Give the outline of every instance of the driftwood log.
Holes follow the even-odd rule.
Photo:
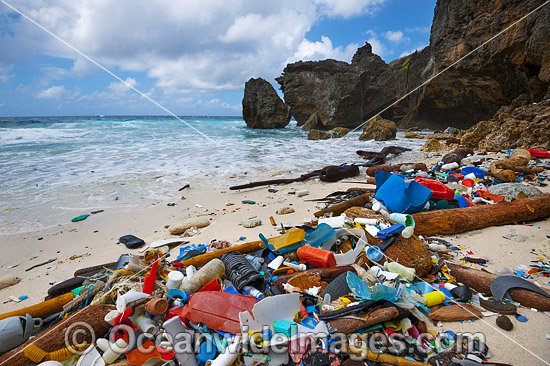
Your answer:
[[[550,195],[546,194],[540,196],[518,200],[511,202],[504,202],[492,205],[476,206],[465,208],[458,208],[450,210],[440,210],[418,213],[412,215],[415,222],[415,234],[424,236],[453,234],[486,228],[486,227],[510,224],[518,222],[542,219],[550,216]]]
[[[506,182],[515,182],[517,178],[516,173],[539,173],[545,170],[543,167],[529,167],[527,165],[531,159],[531,155],[529,151],[525,149],[517,149],[511,153],[510,159],[495,161],[491,163],[490,168],[491,173],[497,178]]]
[[[452,276],[456,278],[457,281],[470,287],[481,293],[489,295],[491,294],[490,285],[493,280],[500,276],[491,273],[446,262],[446,266],[450,271]],[[511,298],[522,305],[531,308],[535,308],[542,311],[550,311],[550,298],[525,289],[515,288],[509,291]]]
[[[471,305],[466,304],[462,305],[455,304],[448,306],[443,306],[436,310],[431,312],[429,316],[431,319],[439,321],[459,321],[477,319],[481,318],[483,316],[482,313]]]
[[[423,163],[402,163],[398,164],[392,164],[378,165],[370,167],[366,171],[368,176],[374,177],[377,170],[388,172],[399,171],[403,167],[407,167],[407,170],[411,169],[418,170],[427,170],[427,166]]]
[[[109,269],[113,270],[115,269],[118,262],[109,262],[111,263],[107,263],[90,267],[83,268],[76,271],[72,274],[76,277],[86,275],[86,276],[90,273],[97,273],[105,269]]]
[[[0,357],[0,365],[13,366],[24,366],[37,363],[41,361],[33,361],[26,357],[24,353],[24,349],[28,344],[33,344],[40,349],[48,353],[57,351],[67,347],[65,343],[66,335],[72,346],[76,346],[77,344],[90,343],[93,336],[87,327],[72,325],[78,323],[85,323],[92,329],[95,334],[96,339],[105,335],[110,327],[108,323],[104,321],[105,315],[115,306],[107,305],[97,305],[84,308],[50,328],[40,333],[12,351],[8,352]],[[73,344],[73,334],[76,339]]]
[[[357,314],[352,318],[339,318],[329,321],[330,326],[336,332],[343,333],[349,335],[360,329],[366,328],[376,324],[397,319],[400,315],[399,310],[394,307],[387,307],[385,308],[377,308],[362,314],[361,313]]]
[[[316,212],[313,215],[317,217],[325,215],[327,213],[332,213],[333,216],[338,216],[349,208],[357,206],[361,207],[365,205],[365,204],[371,200],[369,194],[364,194],[359,196],[358,196],[337,204],[329,206],[326,208]]]
[[[76,296],[70,292],[54,298],[50,300],[44,301],[34,305],[24,308],[6,313],[0,314],[0,320],[3,319],[14,316],[24,316],[28,314],[35,318],[45,318],[51,315],[63,311],[63,306],[73,300]]]
[[[395,146],[388,146],[383,148],[380,152],[367,151],[361,150],[356,151],[356,153],[365,159],[369,159],[366,166],[371,166],[384,164],[388,155],[392,154],[397,155],[401,153],[406,151],[410,151],[411,149]]]
[[[301,182],[317,176],[323,181],[331,182],[335,182],[345,178],[356,176],[360,174],[359,166],[355,165],[349,165],[347,166],[327,166],[322,169],[313,171],[302,175],[296,178],[286,178],[268,180],[249,183],[230,187],[229,190],[236,190],[252,188],[263,186],[279,184],[287,184],[295,182]]]

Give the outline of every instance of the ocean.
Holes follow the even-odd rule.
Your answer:
[[[398,132],[398,141],[379,142],[358,140],[360,129],[342,140],[308,141],[306,132],[292,122],[285,129],[269,130],[249,130],[241,117],[182,117],[183,120],[210,138],[205,138],[176,118],[157,116],[96,116],[92,117],[0,117],[0,233],[10,234],[41,230],[58,225],[61,217],[65,218],[96,210],[126,210],[149,207],[156,202],[174,202],[181,194],[177,190],[186,184],[216,187],[227,187],[259,178],[269,179],[271,172],[289,170],[285,177],[293,177],[329,165],[364,161],[354,153],[358,149],[379,151],[384,146],[396,144],[418,151],[424,140],[402,139],[403,131]]]

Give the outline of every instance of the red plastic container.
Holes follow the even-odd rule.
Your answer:
[[[297,250],[297,254],[299,259],[306,262],[309,265],[314,266],[320,268],[327,268],[336,266],[336,260],[333,252],[313,247],[309,245],[304,245]]]
[[[447,187],[442,183],[438,181],[424,178],[420,177],[416,177],[415,181],[421,184],[429,189],[433,192],[431,198],[435,199],[439,199],[450,200],[454,199],[454,194],[455,194],[453,190]]]
[[[531,149],[527,150],[529,151],[532,157],[541,158],[550,158],[550,152],[542,150],[538,150]]]

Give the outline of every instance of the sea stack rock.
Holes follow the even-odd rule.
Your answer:
[[[281,99],[271,84],[262,78],[251,78],[245,85],[244,97],[242,101],[243,113],[243,118],[249,128],[260,129],[266,129],[283,128],[289,124],[291,115],[288,108]]]

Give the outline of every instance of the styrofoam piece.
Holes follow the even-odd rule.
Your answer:
[[[344,227],[346,215],[342,215],[340,216],[326,218],[322,218],[318,220],[318,224],[322,224],[323,223],[327,224],[333,228],[338,229]]]

